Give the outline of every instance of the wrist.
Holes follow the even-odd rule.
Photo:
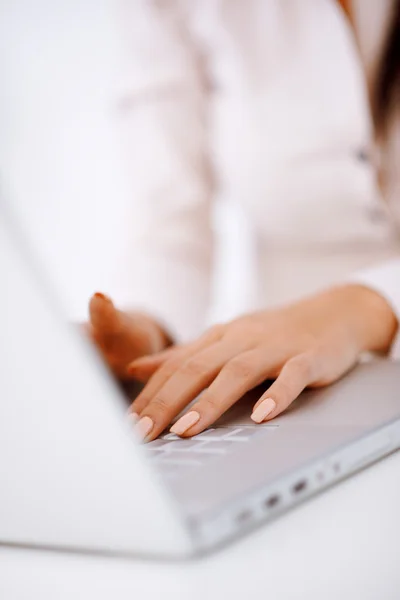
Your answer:
[[[385,298],[380,294],[371,288],[358,284],[352,284],[344,288],[348,294],[348,301],[353,315],[361,350],[368,352],[388,352],[397,332],[399,324],[392,308]]]

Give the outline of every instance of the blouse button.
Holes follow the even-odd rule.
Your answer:
[[[368,152],[364,149],[362,148],[356,151],[356,158],[361,162],[369,162],[370,160]]]

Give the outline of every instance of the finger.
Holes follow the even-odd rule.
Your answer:
[[[91,299],[89,305],[90,322],[92,329],[92,338],[95,343],[102,354],[105,361],[109,367],[117,377],[123,380],[135,379],[133,377],[129,377],[126,372],[126,367],[137,355],[147,351],[147,342],[148,338],[140,326],[131,315],[117,309],[109,297],[97,292]]]
[[[259,423],[272,419],[284,411],[300,394],[304,389],[318,378],[316,366],[316,356],[311,352],[298,355],[288,360],[275,381],[255,405],[251,417],[254,422]]]
[[[146,432],[149,441],[160,434],[182,410],[186,406],[200,394],[215,378],[227,362],[236,354],[237,350],[225,342],[221,341],[199,352],[181,364],[179,368],[174,374],[157,392],[149,401],[140,414],[147,428],[151,424],[151,429]]]
[[[127,372],[128,376],[131,376],[141,380],[148,380],[155,372],[158,369],[168,360],[179,355],[182,352],[186,350],[187,346],[174,346],[160,352],[142,357],[136,359],[129,364],[127,368]]]
[[[196,354],[219,340],[223,333],[214,328],[193,343],[184,347],[179,347],[171,358],[165,361],[150,379],[145,387],[132,404],[129,411],[140,414],[145,407],[158,391],[174,374],[181,366],[186,361]]]
[[[264,381],[276,367],[281,357],[268,355],[266,348],[257,348],[237,355],[226,364],[209,388],[203,393],[198,402],[193,405],[188,412],[171,427],[172,432],[185,437],[196,435],[212,424],[247,392]]]
[[[119,312],[114,306],[110,298],[99,292],[93,295],[89,303],[89,309],[90,321],[98,341],[106,345],[118,335],[122,332],[124,324]]]

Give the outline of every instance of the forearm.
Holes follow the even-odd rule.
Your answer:
[[[204,325],[209,304],[213,253],[213,240],[211,218],[211,208],[214,196],[211,157],[208,144],[208,95],[199,61],[203,60],[194,42],[183,35],[186,13],[177,6],[173,13],[163,7],[141,2],[139,10],[132,2],[124,23],[128,28],[129,42],[127,49],[127,85],[122,92],[119,107],[120,130],[128,165],[129,188],[134,204],[134,211],[127,221],[129,228],[129,242],[119,270],[114,297],[118,303],[149,316],[157,323],[157,327],[147,324],[154,333],[156,345],[169,343],[170,339],[186,342],[200,333]],[[156,36],[157,44],[152,41]]]

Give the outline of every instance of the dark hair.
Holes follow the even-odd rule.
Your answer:
[[[381,57],[375,88],[373,92],[372,105],[372,110],[376,131],[379,136],[384,135],[388,126],[388,122],[397,102],[400,102],[400,0],[394,0],[391,19],[388,33]]]

